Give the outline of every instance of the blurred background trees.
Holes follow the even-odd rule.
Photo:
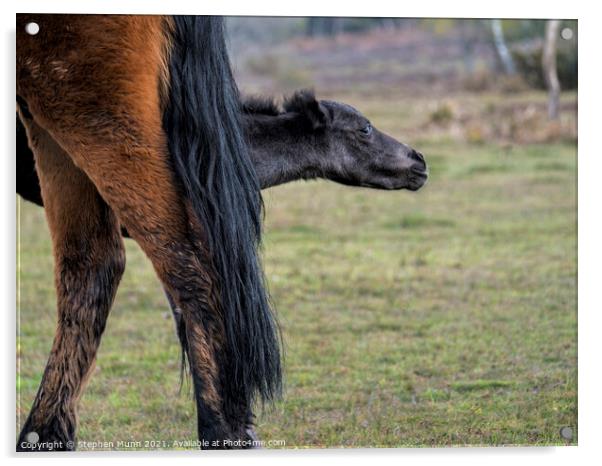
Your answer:
[[[290,40],[308,38],[317,40],[327,38],[335,39],[341,36],[358,36],[374,34],[380,31],[411,36],[411,31],[424,42],[439,43],[443,41],[458,46],[465,79],[474,73],[517,75],[526,86],[538,89],[546,89],[546,79],[542,64],[545,38],[546,20],[514,19],[509,20],[491,19],[369,18],[319,17],[299,18],[230,17],[228,22],[232,45],[237,48],[264,47]],[[561,30],[568,29],[572,32],[569,40],[558,37],[555,55],[557,71],[560,88],[564,90],[577,89],[577,21],[559,21],[554,36],[559,36]],[[414,52],[420,53],[419,47]]]

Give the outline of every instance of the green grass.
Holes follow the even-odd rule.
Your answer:
[[[566,442],[558,432],[565,425],[577,432],[576,227],[576,146],[568,144],[517,146],[509,152],[497,146],[426,139],[418,147],[432,163],[429,183],[421,192],[385,192],[348,188],[326,182],[299,182],[266,191],[265,267],[284,335],[286,376],[284,400],[258,414],[258,432],[263,439],[283,439],[287,447],[496,445],[509,444],[576,444],[576,438]],[[79,440],[194,439],[196,429],[194,407],[187,384],[179,395],[179,349],[164,297],[148,261],[133,241],[127,241],[128,266],[102,342],[95,373],[81,401]],[[21,201],[19,384],[18,394],[20,421],[24,421],[41,377],[55,327],[55,312],[51,248],[42,210]],[[372,120],[379,122],[378,107],[372,107]]]

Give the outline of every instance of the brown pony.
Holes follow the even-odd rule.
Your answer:
[[[77,402],[91,370],[114,296],[126,263],[119,227],[124,226],[150,259],[161,282],[182,312],[182,328],[197,404],[199,438],[205,448],[251,447],[254,436],[251,423],[254,400],[270,400],[280,392],[281,369],[277,327],[268,304],[257,250],[260,240],[261,195],[241,127],[239,94],[233,80],[224,41],[221,17],[110,16],[21,14],[17,16],[17,104],[34,155],[54,250],[58,316],[56,334],[40,387],[17,443],[18,450],[72,450],[75,446]],[[40,29],[36,35],[26,33],[26,25],[35,21]]]

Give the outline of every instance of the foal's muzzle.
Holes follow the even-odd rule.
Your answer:
[[[428,178],[428,172],[426,162],[423,155],[419,152],[412,149],[408,154],[408,158],[409,158],[414,162],[410,168],[410,173],[408,177],[409,183],[408,189],[415,191],[421,188],[426,182]]]

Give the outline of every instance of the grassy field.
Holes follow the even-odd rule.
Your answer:
[[[344,187],[326,182],[295,183],[266,191],[265,262],[267,276],[284,334],[286,378],[284,399],[258,415],[258,432],[264,440],[284,440],[287,447],[432,446],[502,444],[573,444],[577,443],[576,210],[576,144],[570,143],[515,145],[471,143],[430,136],[411,143],[425,154],[432,174],[427,186],[419,192],[382,192]],[[179,394],[179,349],[165,299],[149,263],[135,243],[127,241],[127,269],[100,349],[96,371],[81,401],[79,440],[97,441],[194,439],[195,413],[188,383]],[[55,308],[50,241],[42,210],[20,200],[20,313],[18,399],[18,421],[23,422],[34,397],[52,341],[55,324]],[[367,100],[364,105],[375,124],[396,134],[393,122],[404,119],[407,109]],[[566,425],[575,432],[572,440],[563,439],[559,432]]]

